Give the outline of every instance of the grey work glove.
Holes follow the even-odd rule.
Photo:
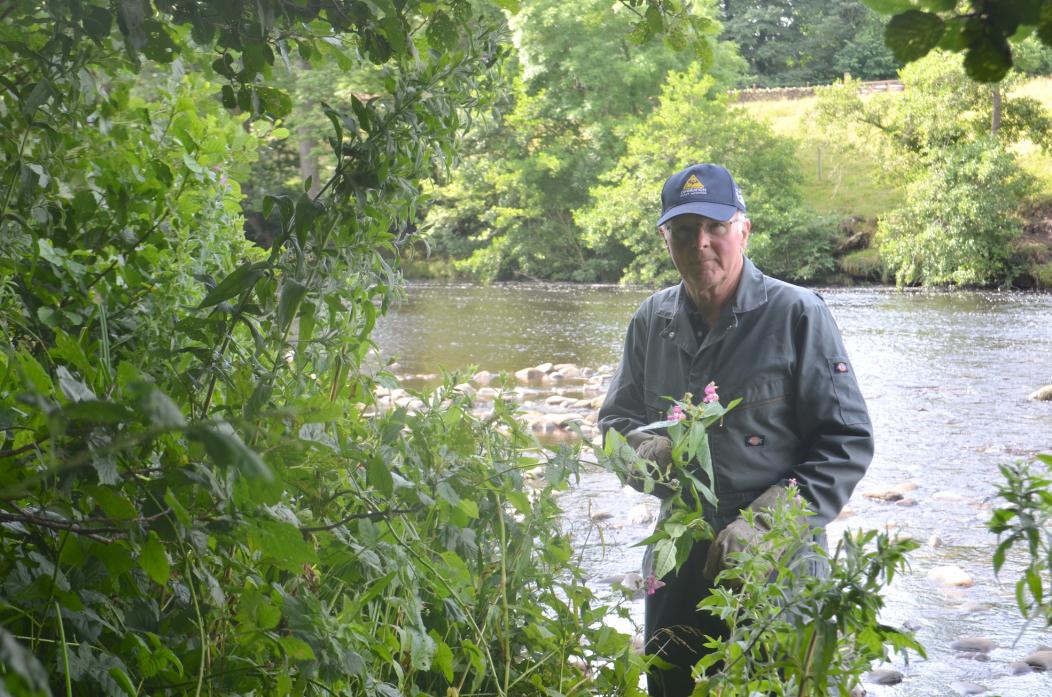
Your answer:
[[[667,472],[672,460],[672,444],[670,439],[664,436],[644,431],[633,431],[626,435],[626,441],[636,452],[642,458],[650,461],[655,464],[649,468],[649,474],[656,482],[651,493],[660,498],[666,498],[676,493],[674,489],[662,484],[663,472]],[[644,489],[644,479],[640,477],[630,477],[626,482],[638,491],[646,493]]]
[[[719,573],[730,566],[733,562],[728,556],[733,553],[741,552],[748,548],[758,546],[764,536],[770,529],[770,519],[767,512],[786,497],[787,489],[780,485],[772,485],[747,507],[754,512],[752,526],[741,515],[717,534],[710,546],[703,572],[703,577],[711,582]]]

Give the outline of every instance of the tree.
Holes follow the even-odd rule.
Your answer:
[[[590,254],[573,221],[573,211],[587,203],[589,190],[599,173],[610,166],[623,150],[626,130],[652,110],[664,76],[672,68],[695,60],[733,70],[735,56],[727,45],[710,46],[717,27],[702,15],[697,18],[706,50],[692,53],[652,44],[641,46],[622,38],[612,45],[608,37],[625,37],[630,26],[630,13],[609,14],[607,3],[596,0],[575,4],[546,0],[529,0],[511,24],[518,58],[509,75],[505,108],[498,117],[481,125],[471,137],[471,147],[448,183],[437,190],[425,224],[437,254],[452,256],[459,270],[481,280],[521,278],[587,281],[617,281],[626,259]]]
[[[1004,78],[1013,65],[1012,41],[1024,38],[1034,31],[1043,44],[1052,47],[1052,3],[1048,0],[921,0],[919,9],[909,0],[863,0],[874,10],[893,15],[886,28],[886,42],[899,61],[910,62],[922,58],[935,48],[964,53],[964,67],[970,78],[983,83],[997,82]]]
[[[624,688],[634,693],[641,665],[624,636],[600,626],[609,608],[596,603],[575,566],[553,496],[574,466],[566,451],[549,460],[544,490],[532,501],[522,490],[523,451],[533,445],[503,403],[487,422],[472,416],[470,399],[448,386],[413,405],[382,410],[376,393],[397,383],[384,366],[367,364],[372,326],[399,290],[394,255],[418,217],[425,180],[446,168],[471,117],[488,107],[503,49],[504,17],[497,7],[460,2],[253,2],[16,0],[0,11],[0,460],[0,692],[21,697],[43,694],[436,694],[469,691],[506,695],[545,688],[568,694]],[[328,123],[328,168],[315,196],[307,181],[261,200],[280,223],[268,251],[249,245],[242,235],[240,183],[248,181],[260,138],[272,135],[294,106],[273,75],[301,59],[316,68],[335,60],[347,73],[382,71],[381,92],[322,107]],[[659,31],[669,19],[651,2],[641,6],[643,33]],[[564,663],[571,655],[596,665],[586,678]]]
[[[575,215],[586,243],[594,249],[623,248],[621,254],[631,259],[623,280],[648,283],[675,281],[677,277],[654,227],[660,212],[660,191],[666,176],[693,162],[717,162],[733,172],[747,199],[749,215],[753,222],[749,253],[766,271],[787,278],[812,279],[833,268],[831,252],[835,226],[805,210],[795,182],[794,143],[775,136],[767,125],[751,119],[744,109],[712,94],[713,81],[694,69],[670,76],[657,109],[628,136],[626,153],[592,190],[592,204]]]
[[[759,2],[755,0],[724,0],[721,17],[728,36],[738,43],[742,55],[747,57],[752,74],[749,79],[765,86],[815,84],[829,83],[849,72],[860,79],[881,79],[893,77],[898,64],[883,43],[883,21],[877,13],[864,6],[859,0],[836,0],[832,2],[816,2],[812,0],[782,0],[778,2]]]

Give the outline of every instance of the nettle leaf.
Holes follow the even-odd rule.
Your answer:
[[[885,31],[885,42],[898,60],[909,62],[924,57],[938,44],[945,30],[944,20],[933,14],[917,10],[911,10],[895,16],[889,21]]]
[[[161,585],[166,584],[171,574],[171,568],[163,544],[155,532],[150,531],[146,541],[140,550],[139,559],[139,565],[153,581]]]
[[[285,636],[278,639],[279,643],[290,659],[297,661],[304,661],[315,660],[315,655],[313,650],[309,644],[300,638],[292,636]]]

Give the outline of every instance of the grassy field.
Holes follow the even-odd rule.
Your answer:
[[[815,97],[798,99],[743,102],[742,106],[753,116],[769,123],[776,133],[793,138],[798,142],[797,151],[801,191],[815,210],[874,219],[887,209],[895,207],[903,193],[902,189],[879,180],[879,165],[871,159],[857,155],[839,155],[830,149],[821,147],[808,137],[811,111],[815,103]],[[1025,142],[1014,147],[1021,165],[1036,177],[1039,184],[1036,199],[1052,199],[1052,156],[1031,143]],[[1012,95],[1034,97],[1052,113],[1052,77],[1032,79],[1013,91]]]

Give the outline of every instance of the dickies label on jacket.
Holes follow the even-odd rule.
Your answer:
[[[746,435],[744,441],[746,446],[751,447],[761,447],[765,445],[766,441],[765,435],[751,434],[750,435]]]

